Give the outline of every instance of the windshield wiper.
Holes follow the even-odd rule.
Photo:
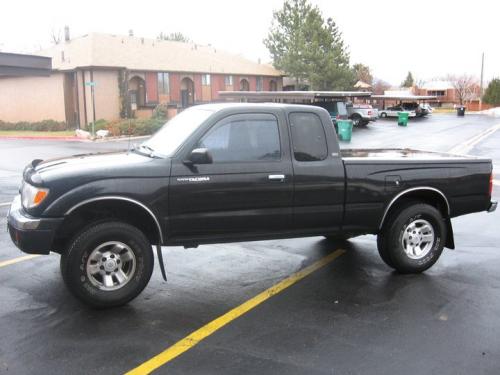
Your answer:
[[[154,158],[160,158],[160,156],[156,155],[154,149],[147,145],[142,144],[137,147],[134,147],[133,151],[135,151],[141,154]],[[146,150],[146,152],[141,151],[141,149]]]

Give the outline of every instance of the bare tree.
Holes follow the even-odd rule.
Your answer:
[[[464,74],[461,75],[447,75],[446,80],[450,82],[450,83],[455,90],[457,99],[458,99],[461,105],[463,105],[465,101],[470,100],[474,98],[476,89],[478,85],[477,80],[472,75]]]
[[[175,32],[168,34],[161,32],[160,33],[157,38],[159,40],[175,41],[187,43],[191,42],[190,38],[180,32]]]
[[[381,79],[375,79],[372,86],[372,90],[375,95],[382,95],[384,94],[386,90],[388,90],[391,86],[388,82],[384,81]]]
[[[61,32],[60,28],[57,32],[53,29],[52,28],[51,35],[51,39],[52,43],[56,45],[60,44],[61,40]]]

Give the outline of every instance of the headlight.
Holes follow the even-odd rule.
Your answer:
[[[37,206],[42,203],[49,193],[49,189],[36,187],[29,184],[24,181],[21,190],[21,194],[22,204],[24,208],[28,209],[33,208]]]

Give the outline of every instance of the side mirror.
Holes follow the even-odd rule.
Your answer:
[[[192,151],[187,162],[194,165],[197,164],[210,164],[214,161],[210,152],[207,148],[197,148],[193,150]]]

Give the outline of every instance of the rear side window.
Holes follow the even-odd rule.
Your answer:
[[[214,162],[241,162],[264,161],[276,161],[281,159],[281,151],[277,117],[270,114],[246,114],[244,115],[235,115],[229,116],[217,123],[198,143],[198,147],[208,148],[212,155]]]
[[[296,112],[289,115],[293,144],[294,158],[298,161],[317,161],[324,160],[327,156],[328,152],[325,132],[319,116],[313,113],[308,113]]]

